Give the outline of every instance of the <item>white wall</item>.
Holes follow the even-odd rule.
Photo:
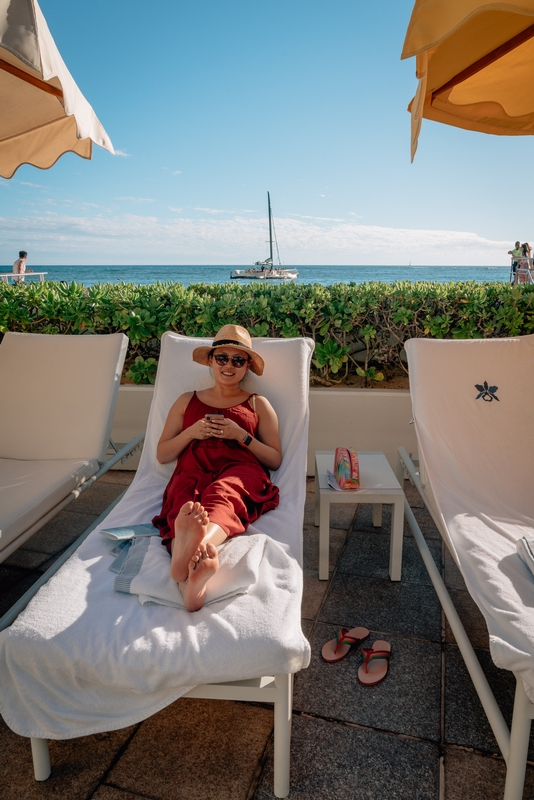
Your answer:
[[[397,451],[399,446],[403,446],[415,455],[417,451],[417,445],[414,426],[409,424],[412,418],[411,400],[409,391],[374,389],[344,389],[314,388],[310,391],[310,421],[308,455],[308,474],[314,474],[314,451],[319,450],[331,450],[339,446],[347,447],[351,446],[357,450],[378,450],[384,452],[394,470],[396,469]]]
[[[153,395],[153,386],[120,385],[111,436],[115,443],[121,446],[131,440],[138,434],[146,430],[148,416]],[[139,463],[140,451],[138,451],[123,464],[119,462],[114,469],[136,470]]]
[[[410,395],[408,391],[376,389],[351,389],[311,388],[310,393],[310,420],[308,458],[308,474],[314,474],[314,450],[332,450],[339,446],[351,446],[358,450],[380,450],[384,452],[391,465],[395,470],[397,449],[401,444],[409,453],[418,454],[414,426],[409,424],[412,417]],[[120,387],[111,437],[118,443],[125,443],[145,429],[153,393],[153,386],[140,386],[124,385]],[[118,469],[136,469],[139,458],[137,454],[123,465],[119,464]]]

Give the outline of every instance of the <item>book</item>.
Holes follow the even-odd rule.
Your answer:
[[[120,541],[141,537],[159,535],[159,529],[155,527],[152,524],[148,523],[146,524],[142,524],[126,526],[100,529],[100,534],[113,540]]]
[[[337,491],[343,491],[339,485],[332,471],[331,470],[327,470],[327,479],[329,487]]]

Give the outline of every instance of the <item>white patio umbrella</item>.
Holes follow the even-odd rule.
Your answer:
[[[48,170],[65,152],[73,152],[84,158],[91,159],[93,142],[114,153],[112,143],[91,107],[78,88],[62,59],[48,28],[46,21],[36,0],[0,0],[0,176],[10,179],[21,164],[27,163]]]

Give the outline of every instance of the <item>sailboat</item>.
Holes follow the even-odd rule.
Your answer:
[[[273,260],[273,226],[271,205],[269,192],[267,192],[268,202],[269,238],[270,253],[268,258],[263,261],[256,261],[253,267],[244,269],[236,269],[229,275],[233,279],[274,280],[295,280],[298,276],[298,271],[295,269],[288,269],[282,266],[278,253],[278,265],[274,265]]]

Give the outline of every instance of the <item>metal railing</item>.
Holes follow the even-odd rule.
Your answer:
[[[11,272],[7,273],[0,273],[0,280],[8,284],[10,279],[17,283],[20,282],[24,282],[24,279],[27,278],[39,277],[39,281],[44,281],[44,276],[48,274],[47,272],[41,272],[27,271],[23,273],[15,273]]]
[[[510,276],[510,283],[514,285],[517,284],[534,284],[534,258],[528,257],[512,257],[511,261]]]

